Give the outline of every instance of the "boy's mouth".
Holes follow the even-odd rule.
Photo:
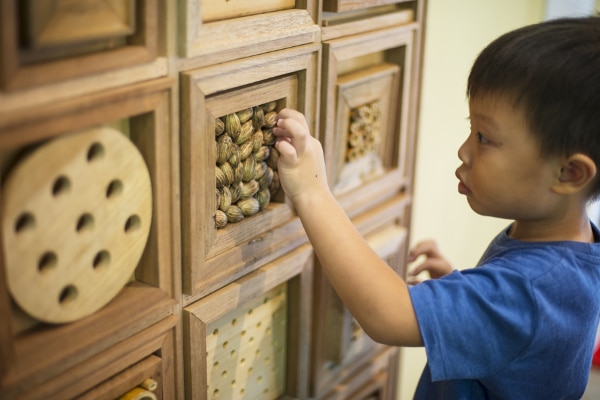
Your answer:
[[[458,187],[458,191],[460,194],[467,195],[471,193],[470,189],[464,184],[459,174],[458,169],[457,170],[455,173],[456,178],[459,180]]]

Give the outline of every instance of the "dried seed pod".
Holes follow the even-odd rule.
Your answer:
[[[259,106],[260,107],[254,107],[253,122],[253,124],[254,130],[258,130],[263,126],[264,122],[264,113],[263,109]]]
[[[241,211],[244,216],[251,216],[255,214],[260,210],[260,206],[258,201],[257,199],[253,197],[248,197],[250,198],[244,198],[238,201],[237,205]]]
[[[241,154],[239,146],[236,144],[232,143],[230,147],[229,148],[229,157],[227,160],[231,165],[231,166],[235,168],[240,163],[241,159]]]
[[[228,222],[233,223],[235,223],[241,221],[244,217],[242,211],[239,207],[235,205],[231,205],[225,213],[227,217]]]
[[[223,228],[227,225],[228,221],[228,217],[227,216],[224,212],[220,210],[216,210],[215,218],[215,222],[216,228]]]
[[[240,162],[236,167],[234,170],[234,183],[241,183],[242,179],[243,181],[244,169],[244,162]]]
[[[225,186],[223,185],[227,185],[226,180],[227,182],[227,178],[224,172],[220,167],[216,166],[215,169],[216,187],[219,188]]]
[[[279,151],[274,147],[270,147],[270,152],[269,157],[266,161],[269,167],[270,167],[275,170],[277,170],[278,164],[279,155]]]
[[[275,101],[270,101],[272,102],[265,103],[260,105],[260,106],[266,114],[267,113],[273,111],[274,111],[277,106],[277,102]]]
[[[230,186],[231,200],[232,204],[236,203],[242,196],[242,194],[243,182],[239,181],[234,183]]]
[[[262,132],[263,132],[263,136],[264,144],[269,146],[273,146],[275,144],[276,140],[276,136],[273,134],[272,129],[263,129]]]
[[[253,145],[253,140],[250,140],[240,145],[240,157],[242,161],[246,159],[249,155],[253,153],[254,150]]]
[[[252,154],[246,158],[243,163],[244,165],[243,177],[242,180],[245,181],[250,181],[254,177],[256,165],[256,162],[253,154]]]
[[[223,173],[225,177],[225,178],[223,182],[223,186],[228,186],[233,182],[235,178],[234,171],[232,167],[228,162],[224,162],[224,163],[220,165],[220,168]]]
[[[242,183],[241,195],[241,199],[242,199],[254,196],[259,190],[260,188],[259,183],[255,180],[250,180],[252,181]]]
[[[263,210],[267,207],[270,202],[270,192],[269,190],[265,188],[266,189],[262,189],[257,193],[256,197],[259,203],[260,209]]]
[[[224,212],[226,212],[231,205],[232,203],[232,195],[230,190],[228,186],[224,186],[221,190],[221,193],[219,205],[219,209],[223,211]]]
[[[261,189],[268,189],[271,184],[273,180],[274,176],[274,170],[269,167],[268,166],[264,174],[257,180]]]
[[[221,118],[216,118],[215,121],[215,136],[219,136],[223,134],[225,130],[225,126],[223,120],[219,119]]]
[[[268,146],[261,146],[261,148],[257,151],[254,154],[256,160],[259,161],[264,161],[269,157],[270,151],[270,147]]]
[[[252,137],[254,130],[252,123],[250,120],[242,124],[240,134],[235,141],[238,145],[244,143],[250,139]]]
[[[234,141],[240,135],[241,129],[241,123],[237,114],[233,113],[229,114],[225,117],[225,130]]]
[[[255,169],[255,172],[254,179],[257,180],[263,177],[266,172],[269,168],[266,163],[265,161],[259,162],[257,161]]]
[[[277,171],[273,171],[273,178],[270,185],[269,184],[269,189],[271,193],[272,197],[273,196],[279,191],[280,185],[280,180]]]
[[[276,121],[277,113],[274,111],[269,112],[265,113],[264,118],[264,122],[263,126],[268,128],[272,128],[275,125]]]
[[[264,135],[262,130],[258,128],[253,135],[252,140],[253,148],[253,152],[256,152],[263,146],[264,142]]]
[[[248,109],[243,110],[236,113],[239,119],[242,124],[251,119],[252,118],[254,113],[252,108],[248,108]]]
[[[230,150],[230,146],[233,144],[231,138],[227,135],[222,135],[216,140],[217,146],[216,163],[220,164],[224,162],[228,159]]]
[[[218,209],[220,202],[221,196],[221,192],[217,187],[216,194],[216,206]]]

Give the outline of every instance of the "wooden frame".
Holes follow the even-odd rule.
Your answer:
[[[135,33],[126,37],[126,32],[121,32],[121,38],[124,42],[123,46],[102,45],[86,43],[69,44],[68,35],[73,33],[67,32],[67,38],[63,37],[64,44],[59,46],[53,45],[50,49],[38,48],[25,49],[20,45],[18,19],[17,0],[1,0],[0,5],[0,40],[2,44],[0,52],[0,88],[11,90],[27,88],[125,67],[146,63],[155,59],[157,55],[159,35],[158,14],[158,0],[143,0],[136,3]]]
[[[319,397],[331,387],[336,386],[346,373],[347,369],[368,361],[374,354],[382,351],[386,346],[377,343],[368,337],[357,324],[347,308],[343,304],[328,282],[317,261],[315,272],[315,295],[314,308],[317,319],[315,330],[313,369],[312,377],[315,396]],[[361,216],[354,219],[354,223],[376,253],[390,265],[399,275],[404,276],[405,270],[405,256],[407,245],[406,210],[410,201],[407,196],[401,195],[387,201]]]
[[[323,10],[327,12],[345,12],[379,6],[412,1],[413,0],[344,0],[323,0]]]
[[[311,317],[312,248],[307,244],[295,250],[234,282],[184,309],[184,339],[186,398],[203,399],[211,398],[210,394],[218,394],[224,398],[238,398],[241,390],[255,386],[259,389],[269,381],[268,375],[278,370],[285,373],[284,382],[279,382],[278,393],[264,392],[264,398],[278,398],[279,394],[299,398],[307,398]],[[270,313],[286,313],[284,338],[272,336],[272,344],[253,339],[258,333],[278,330],[273,321],[280,321]],[[269,360],[264,358],[266,354],[274,365],[267,371],[247,370],[246,357],[254,359],[261,358],[270,366]],[[287,302],[287,309],[265,309],[273,299],[283,296]],[[231,397],[224,390],[208,385],[225,378],[227,386],[231,383]],[[270,298],[263,298],[266,293],[271,293],[286,284],[288,288]],[[281,358],[273,358],[272,354],[285,353],[287,361]],[[245,385],[245,379],[254,379],[251,384]],[[223,359],[217,356],[223,352],[227,353]],[[254,368],[260,363],[252,363]],[[270,338],[267,333],[263,338]]]
[[[352,100],[337,97],[339,87],[342,93],[346,92],[346,86],[353,82],[358,82],[365,89],[349,91],[347,93],[361,97],[369,96],[369,81],[380,80],[381,73],[395,75],[388,69],[389,65],[398,67],[398,79],[388,78],[397,83],[396,88],[387,88],[391,91],[387,96],[381,92],[377,95],[383,98],[391,96],[390,104],[397,106],[389,113],[398,115],[397,119],[389,118],[389,130],[385,135],[387,143],[395,143],[386,156],[384,173],[368,182],[364,182],[361,187],[336,196],[348,214],[352,217],[396,193],[405,190],[410,179],[409,172],[410,161],[406,156],[406,152],[409,148],[409,119],[414,118],[416,109],[409,106],[412,83],[412,46],[414,34],[413,28],[408,26],[392,28],[330,41],[324,43],[324,57],[322,94],[321,131],[320,138],[323,144],[326,160],[332,160],[328,164],[328,176],[331,187],[335,185],[337,162],[340,158],[338,145],[340,141],[339,135],[347,136],[339,124],[346,103],[352,103]]]
[[[53,379],[38,386],[27,385],[23,393],[18,395],[24,398],[35,400],[59,400],[69,398],[76,398],[82,400],[111,400],[119,397],[139,386],[145,379],[152,378],[156,383],[156,387],[153,391],[159,399],[166,399],[177,398],[178,389],[175,385],[175,372],[173,366],[175,358],[176,338],[175,327],[179,319],[174,316],[170,316],[149,328],[130,337],[102,352],[93,356],[88,360],[67,370]],[[0,398],[6,398],[12,398],[10,393],[2,392]]]
[[[318,80],[317,68],[319,56],[318,47],[313,44],[185,73],[182,76],[183,113],[182,120],[182,214],[184,270],[183,289],[188,296],[183,303],[187,304],[219,288],[306,241],[301,225],[291,208],[281,197],[256,215],[221,229],[215,227],[216,200],[215,195],[215,119],[226,114],[275,100],[282,106],[294,107],[304,112],[311,127],[315,126],[317,107],[315,96]]]
[[[103,308],[91,315],[71,323],[56,326],[31,324],[31,328],[16,335],[17,326],[11,319],[13,307],[5,283],[4,260],[0,261],[0,309],[3,320],[0,325],[9,328],[1,330],[2,356],[0,360],[0,371],[5,371],[0,384],[7,390],[17,387],[26,381],[31,385],[41,384],[134,334],[172,314],[180,295],[179,272],[174,266],[180,265],[179,240],[178,185],[179,165],[178,161],[179,137],[171,134],[173,121],[169,118],[173,106],[172,97],[173,81],[168,78],[116,90],[103,92],[49,105],[31,110],[25,110],[0,116],[0,166],[4,173],[15,154],[43,140],[112,121],[124,119],[128,121],[130,138],[142,155],[150,172],[153,200],[153,217],[148,240],[135,272],[135,280],[127,286]]]
[[[203,15],[203,5],[201,0],[183,0],[181,6],[182,29],[180,33],[180,55],[192,60],[182,60],[181,69],[186,70],[269,52],[285,48],[316,42],[320,32],[317,24],[318,12],[318,2],[314,0],[274,0],[250,3],[239,1],[226,6],[227,3],[211,6],[214,10],[233,8],[233,13],[223,11],[223,15],[216,17],[212,15]],[[288,7],[294,3],[293,9],[278,9]],[[210,21],[215,18],[227,18],[222,20]]]

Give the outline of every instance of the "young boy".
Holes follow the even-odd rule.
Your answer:
[[[338,204],[327,185],[321,144],[311,136],[303,115],[289,108],[280,112],[274,133],[278,136],[279,172],[284,191],[293,203],[331,284],[366,332],[376,341],[392,345],[425,347],[429,359],[414,397],[420,399],[579,399],[586,388],[600,309],[600,233],[586,215],[586,204],[600,195],[600,179],[596,168],[600,165],[600,18],[552,20],[515,30],[493,41],[478,57],[467,80],[471,131],[457,154],[462,163],[456,171],[459,189],[476,213],[514,221],[492,241],[476,268],[453,272],[430,241],[417,245],[411,254],[412,260],[423,253],[429,258],[417,269],[430,271],[433,278],[410,288],[367,245]]]

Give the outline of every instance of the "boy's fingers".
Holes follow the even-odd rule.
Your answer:
[[[306,136],[309,134],[304,124],[297,120],[292,118],[284,118],[277,121],[277,126],[273,128],[273,132],[276,136],[280,137],[289,138],[292,144],[297,149],[301,151],[304,149],[306,142]]]
[[[277,138],[275,145],[276,149],[280,152],[279,162],[283,164],[283,166],[292,166],[296,162],[297,158],[297,154],[296,149],[290,142],[287,138]]]
[[[429,257],[439,257],[440,255],[437,246],[436,242],[432,240],[426,240],[416,244],[409,252],[409,261],[413,261],[417,258],[422,255]]]
[[[287,108],[283,108],[277,115],[276,120],[277,121],[280,119],[292,119],[296,120],[302,124],[302,125],[308,129],[308,126],[304,115],[296,110]]]

